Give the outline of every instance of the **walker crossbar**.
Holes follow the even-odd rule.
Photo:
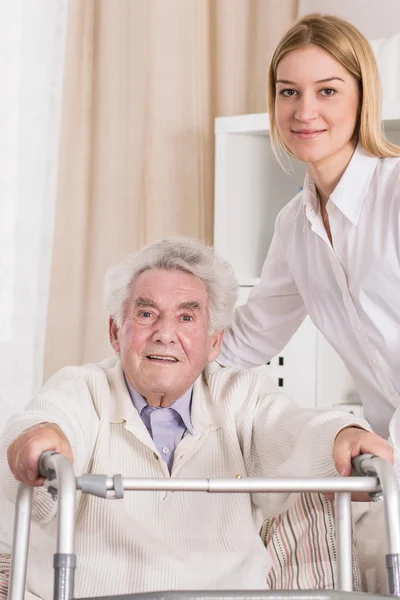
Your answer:
[[[224,592],[159,592],[152,594],[132,594],[121,596],[112,596],[113,600],[299,600],[351,600],[359,596],[364,600],[383,598],[377,595],[352,592],[351,492],[366,492],[374,496],[383,492],[389,553],[386,558],[390,594],[400,596],[400,494],[396,477],[390,464],[386,460],[368,455],[362,455],[353,461],[355,473],[352,477],[293,479],[235,478],[198,479],[124,478],[120,475],[109,476],[88,474],[75,478],[71,463],[62,455],[50,451],[44,453],[40,460],[40,474],[46,478],[45,485],[54,498],[58,496],[57,552],[54,557],[54,600],[72,600],[74,596],[74,576],[76,561],[74,550],[74,531],[77,490],[105,498],[122,499],[125,490],[225,493],[275,493],[328,492],[335,493],[335,514],[338,556],[338,592],[305,591],[281,592],[272,591]],[[9,592],[8,600],[23,600],[24,596],[32,498],[32,489],[23,484],[19,484],[16,508]],[[105,597],[101,600],[112,600]]]
[[[386,596],[360,592],[344,592],[340,590],[331,591],[315,590],[303,591],[299,590],[293,591],[284,591],[262,590],[258,591],[253,590],[249,591],[179,591],[157,592],[142,593],[102,597],[101,600],[381,600],[385,598],[393,598],[390,596]],[[78,600],[98,600],[95,598],[82,598]]]

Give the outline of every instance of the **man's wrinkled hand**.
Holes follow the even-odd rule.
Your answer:
[[[336,469],[341,476],[349,476],[352,471],[352,459],[361,454],[368,453],[386,459],[393,465],[394,459],[394,451],[388,442],[373,432],[367,431],[360,428],[350,426],[342,429],[336,437],[333,448],[333,457]],[[370,496],[365,493],[355,493],[351,495],[353,501],[358,501],[371,502]]]
[[[55,423],[41,423],[23,432],[9,447],[7,451],[8,462],[11,470],[15,478],[19,481],[32,486],[38,486],[43,485],[44,478],[39,475],[39,461],[41,454],[47,450],[55,451],[63,455],[73,462],[73,454],[68,440],[60,428]]]

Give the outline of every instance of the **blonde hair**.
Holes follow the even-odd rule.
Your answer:
[[[358,29],[344,19],[331,15],[324,15],[317,13],[312,13],[304,16],[286,33],[278,45],[272,58],[268,76],[268,97],[271,143],[278,160],[282,149],[294,157],[280,136],[275,117],[276,77],[279,63],[286,54],[292,51],[308,45],[315,45],[326,51],[357,79],[359,88],[360,98],[359,104],[360,110],[355,132],[358,136],[360,143],[368,154],[378,157],[395,157],[400,156],[400,147],[394,144],[387,139],[382,128],[381,119],[381,83],[377,64],[372,48],[367,40]]]

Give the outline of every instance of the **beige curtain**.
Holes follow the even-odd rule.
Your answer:
[[[217,116],[262,112],[266,111],[266,79],[268,62],[275,44],[297,15],[297,1],[287,0],[70,0],[57,209],[46,344],[45,379],[64,365],[98,360],[110,354],[107,335],[107,314],[103,305],[102,284],[105,271],[111,263],[148,242],[173,234],[190,235],[212,243],[213,226],[214,120]]]

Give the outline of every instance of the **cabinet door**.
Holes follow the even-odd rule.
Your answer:
[[[293,161],[293,177],[285,172],[278,163],[273,153],[269,137],[264,135],[216,135],[215,198],[214,229],[214,245],[217,253],[229,261],[233,268],[240,285],[247,285],[260,276],[265,258],[273,235],[276,216],[286,203],[297,194],[299,186],[303,185],[305,166]]]

